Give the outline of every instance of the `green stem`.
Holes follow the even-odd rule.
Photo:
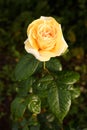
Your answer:
[[[49,75],[50,73],[46,67],[46,62],[43,62],[43,67],[44,71],[48,73]]]
[[[44,61],[43,66],[44,70],[46,70],[46,63]]]

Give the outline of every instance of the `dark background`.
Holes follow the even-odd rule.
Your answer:
[[[24,42],[27,36],[26,34],[26,30],[29,23],[38,18],[41,16],[51,16],[55,18],[62,26],[64,36],[69,46],[69,52],[64,56],[60,58],[64,69],[74,70],[80,73],[80,80],[77,85],[79,85],[81,90],[81,94],[79,98],[72,102],[71,110],[67,116],[64,120],[64,125],[79,129],[87,128],[87,7],[86,9],[87,1],[85,0],[33,0],[0,0],[0,130],[8,130],[12,129],[10,106],[11,103],[16,93],[17,83],[15,83],[13,75],[14,69],[16,65],[19,60],[25,53],[24,46]]]

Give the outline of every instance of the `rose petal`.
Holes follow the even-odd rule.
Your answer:
[[[34,49],[33,49],[28,40],[28,39],[24,42],[25,46],[25,49],[28,53],[33,54],[36,58],[37,59],[41,61],[47,61],[51,58],[45,54],[47,53],[44,54],[42,51],[41,53],[38,51]]]
[[[52,52],[56,53],[56,56],[60,56],[63,52],[64,53],[68,46],[63,36],[62,29],[61,30],[61,25],[59,23],[58,36],[56,39],[56,44],[54,48],[53,47]]]
[[[37,28],[39,27],[37,26],[41,24],[45,22],[41,19],[36,19],[38,20],[34,20],[31,24],[30,23],[27,29],[27,36],[29,36],[30,30],[31,30],[33,26]]]
[[[58,40],[59,44],[55,44],[57,45],[53,48],[55,49],[52,49],[52,52],[56,54],[56,56],[60,56],[63,52],[64,53],[68,46],[66,42],[63,37],[59,40],[58,38]]]
[[[63,39],[64,46],[62,50],[62,54],[63,53],[67,50],[68,46],[63,36],[62,37],[62,41]]]
[[[48,61],[46,60],[51,58],[49,57],[55,57],[55,53],[49,52],[51,51],[41,51],[43,50],[39,51],[41,57],[43,57],[44,61]]]
[[[29,42],[30,44],[33,48],[38,50],[39,48],[36,37],[35,38],[36,31],[35,33],[35,29],[32,28],[30,31],[28,38],[29,38]]]
[[[39,54],[37,50],[33,48],[32,47],[30,44],[28,39],[24,42],[25,46],[25,50],[29,53],[32,53],[35,57],[35,55],[39,56]]]

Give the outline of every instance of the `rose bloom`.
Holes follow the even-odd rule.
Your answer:
[[[55,19],[51,17],[47,17],[41,16],[40,18],[34,21],[30,24],[29,25],[27,29],[27,34],[28,38],[27,39],[24,43],[25,43],[25,50],[29,53],[33,54],[36,58],[37,59],[41,61],[46,61],[50,60],[51,57],[54,57],[59,56],[66,51],[66,50],[68,46],[64,39],[61,28],[61,26]]]

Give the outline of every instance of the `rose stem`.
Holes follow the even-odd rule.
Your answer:
[[[44,61],[43,66],[44,70],[46,70],[46,65]]]
[[[43,68],[45,71],[45,73],[46,71],[49,75],[50,73],[46,67],[46,62],[43,63]]]

